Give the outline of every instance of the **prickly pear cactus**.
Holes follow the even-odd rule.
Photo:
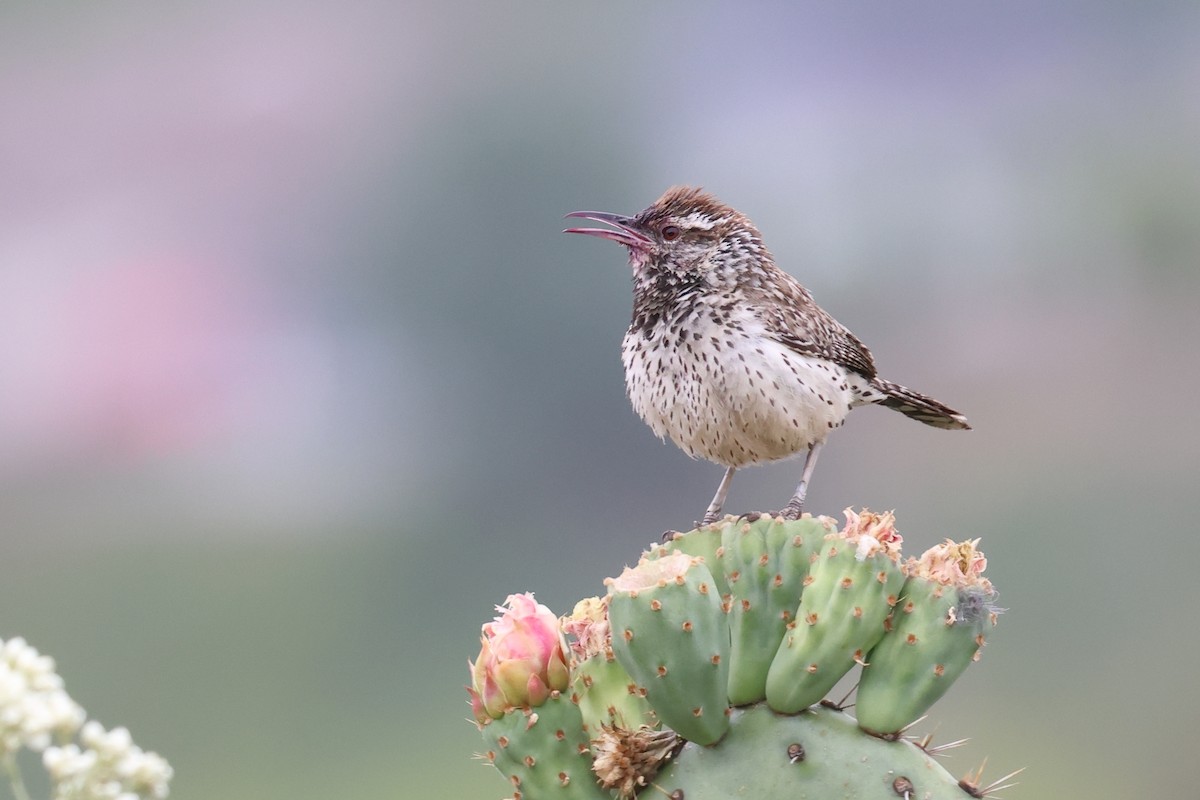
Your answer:
[[[886,633],[868,655],[857,692],[856,713],[862,728],[877,734],[895,734],[918,718],[943,695],[970,663],[979,658],[987,631],[996,624],[998,613],[993,604],[995,593],[989,580],[981,576],[987,561],[977,548],[978,540],[957,543],[948,540],[905,564],[906,581],[902,590],[903,599],[889,619]]]
[[[730,644],[729,630],[711,573],[701,559],[678,552],[624,571],[620,577],[609,580],[609,620],[616,659],[631,677],[663,723],[686,739],[703,745],[716,744],[729,728],[727,691]]]
[[[795,617],[770,664],[766,685],[766,701],[773,710],[794,714],[818,702],[856,664],[864,663],[865,654],[885,635],[884,621],[897,601],[904,576],[899,565],[900,541],[891,514],[877,515],[864,511],[861,515],[850,513],[846,529],[828,535],[807,577]]]
[[[515,800],[658,797],[686,800],[901,797],[931,800],[992,796],[1014,773],[983,787],[978,772],[957,780],[939,765],[929,739],[914,740],[904,734],[978,655],[997,614],[977,540],[939,545],[917,559],[902,560],[893,515],[847,511],[847,525],[839,531],[831,518],[730,517],[650,548],[635,565],[607,582],[607,596],[582,600],[561,622],[529,595],[513,595],[496,619],[484,626],[480,656],[472,665],[471,706],[487,746],[484,756],[508,778]],[[862,670],[854,718],[823,698],[830,688],[859,664]]]

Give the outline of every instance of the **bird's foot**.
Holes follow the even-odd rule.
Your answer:
[[[803,501],[797,502],[794,498],[779,514],[783,519],[791,521],[797,520],[801,518],[803,514]]]
[[[789,520],[801,519],[802,513],[800,513],[795,516],[789,516],[790,512],[786,508],[783,510],[772,510],[760,512],[751,512],[745,513],[737,518],[737,522],[747,522],[752,523],[763,518]]]

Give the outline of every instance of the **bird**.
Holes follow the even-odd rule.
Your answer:
[[[806,455],[797,489],[779,514],[786,519],[800,519],[816,462],[829,433],[843,424],[851,408],[878,404],[936,428],[968,430],[971,426],[962,414],[934,399],[880,377],[868,347],[815,302],[810,292],[793,276],[779,267],[750,218],[700,188],[676,185],[636,216],[580,210],[564,216],[602,223],[608,227],[570,227],[563,232],[609,239],[627,248],[633,283],[633,315],[621,347],[626,389],[634,410],[660,439],[670,438],[682,451],[726,468],[700,525],[719,520],[736,470]]]

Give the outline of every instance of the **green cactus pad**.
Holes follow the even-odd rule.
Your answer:
[[[598,733],[602,724],[616,725],[628,729],[635,729],[642,725],[657,726],[657,716],[645,698],[640,695],[637,684],[611,653],[599,653],[586,659],[573,670],[572,684],[573,698],[578,704],[582,717],[585,731],[594,736]]]
[[[513,710],[483,726],[481,730],[488,750],[485,755],[523,797],[539,800],[543,798],[559,800],[611,800],[611,795],[599,786],[591,769],[592,759],[589,749],[589,738],[583,729],[579,708],[565,696],[555,692],[545,703],[535,709]]]
[[[684,533],[674,532],[666,542],[652,546],[642,556],[647,559],[656,559],[669,554],[679,552],[692,556],[702,558],[712,574],[719,597],[729,593],[729,586],[723,571],[720,557],[723,531],[737,519],[728,515],[721,520]]]
[[[811,519],[792,521],[763,516],[754,520],[729,524],[724,529],[720,554],[722,567],[730,587],[728,602],[731,645],[729,700],[735,706],[757,702],[765,698],[768,671],[799,602],[811,560],[822,544],[825,527]]]
[[[995,615],[990,606],[992,592],[980,587],[957,588],[911,576],[902,589],[903,598],[893,613],[892,628],[869,653],[858,689],[855,710],[862,728],[876,734],[894,734],[919,718],[939,699],[977,656],[984,640],[985,631],[995,625]]]
[[[799,520],[789,521],[777,516],[766,530],[768,544],[779,551],[779,566],[786,582],[794,581],[800,585],[793,590],[799,598],[803,588],[803,583],[824,544],[826,535],[836,530],[835,521],[827,517],[806,516]]]
[[[917,746],[905,741],[886,741],[864,734],[847,714],[820,707],[796,716],[778,716],[762,705],[734,710],[730,733],[717,745],[707,749],[690,743],[653,780],[662,793],[650,790],[640,797],[682,797],[688,800],[725,800],[736,797],[776,800],[854,798],[921,798],[925,800],[965,800],[967,796],[954,777]]]
[[[728,728],[727,686],[730,642],[727,622],[710,571],[701,560],[679,552],[641,563],[609,582],[609,617],[613,650],[622,666],[642,689],[661,721],[689,741],[707,745],[718,741]]]
[[[769,670],[766,686],[766,698],[771,708],[784,713],[795,713],[819,701],[856,663],[860,663],[885,632],[884,623],[904,581],[904,576],[895,560],[887,552],[879,551],[866,555],[857,551],[854,543],[832,535],[826,541],[809,574],[795,618],[789,625]]]

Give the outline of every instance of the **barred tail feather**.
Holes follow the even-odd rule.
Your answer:
[[[879,404],[898,411],[911,418],[937,428],[970,430],[971,427],[964,416],[940,402],[895,383],[876,378],[871,381],[872,388],[883,394],[882,398],[875,401]]]

